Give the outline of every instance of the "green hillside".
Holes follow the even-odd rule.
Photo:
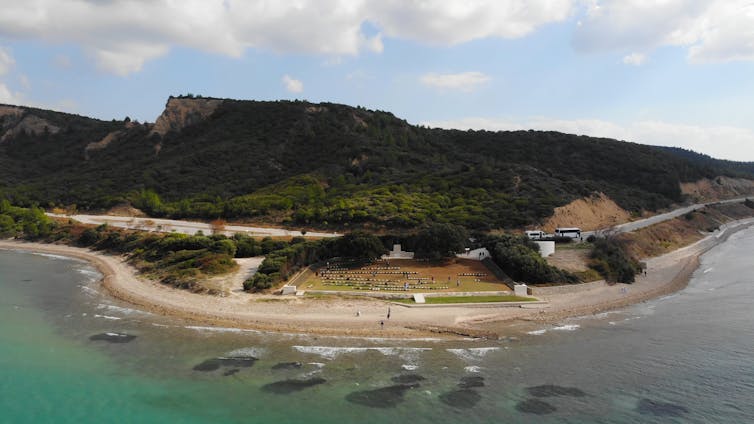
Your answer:
[[[155,216],[235,219],[317,227],[352,226],[371,228],[406,228],[429,222],[450,222],[478,229],[519,227],[552,215],[553,208],[600,190],[625,208],[633,211],[656,210],[683,201],[678,182],[722,175],[754,178],[753,166],[713,160],[695,160],[675,151],[613,140],[538,131],[495,132],[442,130],[411,125],[389,113],[334,104],[281,101],[271,102],[225,100],[204,120],[189,113],[191,126],[163,135],[153,134],[151,124],[96,120],[67,114],[24,108],[24,116],[34,115],[59,128],[55,131],[18,131],[0,143],[0,194],[15,204],[50,206],[77,205],[80,210],[101,210],[127,201]],[[7,133],[24,118],[20,115],[0,117],[0,131]],[[113,131],[120,131],[106,146],[86,149]],[[188,105],[207,100],[181,98]]]

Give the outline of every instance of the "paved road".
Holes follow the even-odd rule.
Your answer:
[[[730,199],[721,201],[695,204],[644,219],[638,220],[608,228],[592,231],[582,233],[584,239],[590,235],[600,235],[609,232],[630,232],[678,217],[710,205],[718,204],[737,203],[746,201],[747,197],[739,197],[741,198]]]
[[[65,215],[48,213],[47,216],[62,218],[70,218],[82,223],[98,225],[105,223],[115,227],[168,233],[173,232],[188,234],[192,235],[200,231],[207,235],[212,234],[212,227],[209,223],[153,218],[138,218],[103,215]],[[234,225],[226,225],[221,233],[230,236],[236,233],[241,233],[256,237],[295,237],[299,236],[315,238],[338,237],[343,234],[336,233],[308,232],[303,234],[299,231],[294,231],[276,228],[257,227]]]

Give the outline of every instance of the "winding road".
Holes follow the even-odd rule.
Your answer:
[[[206,234],[213,234],[213,227],[210,223],[154,218],[140,218],[105,215],[69,215],[46,213],[49,217],[64,218],[69,218],[82,223],[97,225],[105,224],[120,228],[169,233],[173,232],[193,235],[200,231]],[[238,225],[224,225],[219,233],[229,236],[239,233],[255,237],[300,237],[315,238],[338,237],[342,235],[338,233],[312,232],[303,232],[277,228],[257,227]]]

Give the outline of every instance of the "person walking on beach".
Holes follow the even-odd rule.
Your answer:
[[[384,329],[384,321],[380,321],[381,330],[382,329]]]
[[[388,307],[387,315],[387,319],[389,320],[391,315],[391,309],[392,308]]]

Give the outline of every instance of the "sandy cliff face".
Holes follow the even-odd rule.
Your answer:
[[[749,195],[754,195],[754,181],[746,179],[739,179],[720,176],[714,179],[703,179],[693,183],[681,183],[681,187],[682,193],[687,195],[696,202],[705,202]]]
[[[168,101],[165,109],[155,123],[153,128],[150,134],[158,134],[162,136],[172,131],[179,131],[186,127],[200,122],[209,117],[223,101],[219,99],[189,98],[177,98],[171,97]]]
[[[543,223],[542,229],[547,232],[553,232],[556,227],[578,227],[586,231],[609,227],[629,221],[631,216],[629,212],[623,209],[607,196],[602,193],[598,193],[590,197],[576,200],[562,207],[555,208],[554,214]]]

